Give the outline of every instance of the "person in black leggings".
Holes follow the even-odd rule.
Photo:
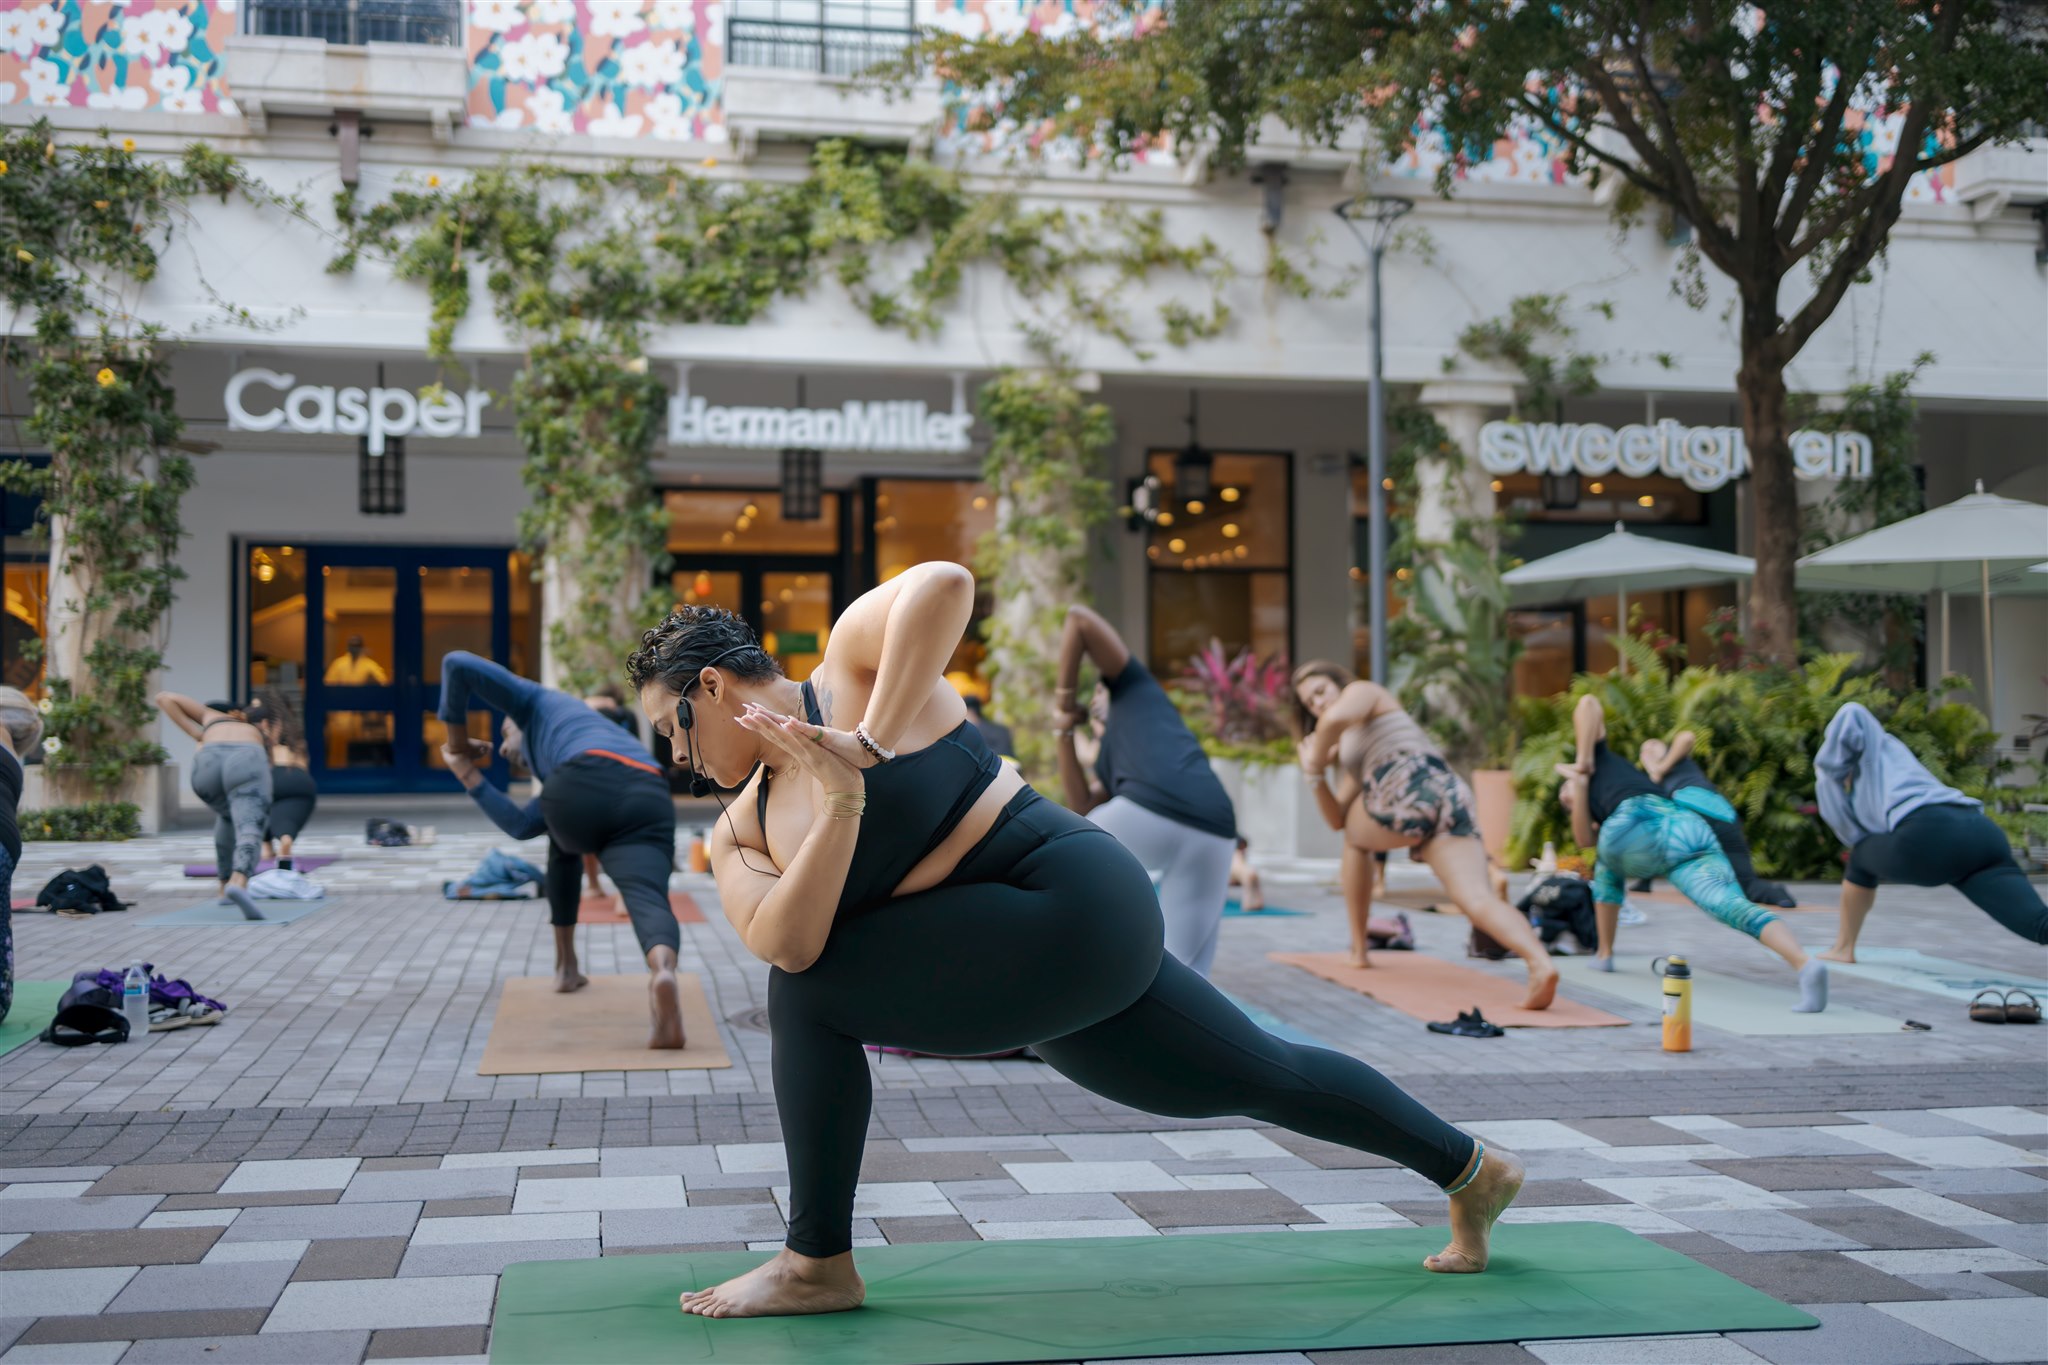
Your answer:
[[[1484,1270],[1490,1227],[1521,1186],[1521,1164],[1450,1126],[1362,1061],[1267,1035],[1192,970],[1165,952],[1162,917],[1145,868],[1109,833],[1039,795],[991,754],[942,671],[973,610],[974,579],[957,564],[918,564],[855,601],[835,624],[819,669],[801,686],[785,678],[740,618],[712,608],[685,608],[645,635],[627,668],[648,718],[695,775],[730,787],[752,778],[756,792],[734,804],[714,832],[711,856],[724,912],[750,951],[768,961],[774,1083],[792,1184],[786,1249],[755,1272],[681,1296],[684,1311],[714,1317],[835,1311],[858,1306],[865,1293],[850,1252],[853,1203],[871,1101],[864,1042],[954,1056],[1030,1047],[1065,1076],[1120,1102],[1176,1117],[1246,1116],[1400,1161],[1451,1193],[1451,1244],[1423,1264],[1450,1274]]]
[[[301,749],[287,742],[284,714],[268,702],[259,699],[245,711],[248,722],[256,726],[270,752],[272,799],[264,830],[263,857],[275,857],[280,870],[294,870],[294,845],[317,806],[318,791]]]
[[[441,716],[448,734],[442,753],[454,775],[499,828],[517,840],[548,835],[546,886],[556,951],[556,990],[569,993],[586,985],[575,949],[583,855],[594,854],[618,888],[650,972],[651,1048],[682,1048],[685,1043],[676,975],[680,935],[667,890],[674,857],[675,812],[663,771],[637,738],[577,698],[521,678],[497,664],[458,650],[443,658]],[[491,760],[491,744],[467,735],[471,697],[504,713],[503,746],[509,761],[524,760],[543,784],[541,796],[521,808],[484,779],[480,769]]]
[[[1853,964],[1856,944],[1880,883],[1953,887],[2008,930],[2035,943],[2048,943],[2048,905],[2017,864],[2007,835],[1982,810],[1979,802],[1941,783],[1861,703],[1845,703],[1832,718],[1815,761],[1816,789],[1822,816],[1849,848],[1836,944],[1822,957]]]
[[[1694,731],[1682,730],[1668,742],[1655,739],[1644,740],[1638,753],[1642,768],[1667,796],[1685,803],[1677,794],[1687,790],[1709,794],[1723,804],[1727,800],[1691,755],[1697,739]],[[1763,878],[1756,871],[1741,821],[1716,818],[1704,804],[1692,807],[1706,819],[1745,894],[1753,903],[1794,909],[1798,903],[1783,884]],[[1647,884],[1634,889],[1649,890]]]

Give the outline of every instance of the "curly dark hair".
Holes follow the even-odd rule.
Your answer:
[[[720,660],[718,665],[744,681],[755,682],[784,676],[779,663],[762,648],[752,628],[737,613],[710,606],[684,606],[642,636],[641,647],[629,656],[626,664],[628,680],[636,691],[650,682],[660,681],[680,694],[708,663],[731,650],[743,650]]]

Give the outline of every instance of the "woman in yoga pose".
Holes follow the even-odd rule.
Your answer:
[[[1301,765],[1328,825],[1344,834],[1340,877],[1351,921],[1353,963],[1367,967],[1375,854],[1402,846],[1431,869],[1467,919],[1523,960],[1530,975],[1525,1008],[1541,1010],[1553,1003],[1559,973],[1526,917],[1509,905],[1497,885],[1474,819],[1472,794],[1432,741],[1385,687],[1359,680],[1339,665],[1313,660],[1296,669],[1293,680],[1303,738],[1300,744]],[[1326,776],[1333,765],[1340,771],[1334,791]]]
[[[801,686],[785,678],[742,620],[713,608],[685,608],[645,635],[627,667],[647,716],[696,778],[748,788],[715,829],[711,856],[723,909],[747,948],[768,962],[774,1084],[792,1181],[787,1248],[760,1268],[723,1284],[682,1294],[683,1310],[712,1317],[841,1311],[865,1295],[850,1254],[853,1202],[871,1101],[863,1042],[947,1055],[988,1054],[1027,1045],[1068,1078],[1130,1106],[1181,1117],[1243,1115],[1398,1160],[1450,1193],[1451,1243],[1423,1264],[1449,1274],[1484,1270],[1490,1228],[1521,1186],[1521,1163],[1449,1126],[1361,1061],[1269,1036],[1163,947],[1162,913],[1144,868],[1107,832],[1037,794],[989,751],[942,671],[972,614],[974,580],[958,565],[930,563],[913,567],[855,601],[836,622],[818,670]]]
[[[155,697],[159,709],[198,743],[191,774],[191,789],[216,815],[214,836],[221,893],[249,920],[265,919],[246,888],[256,869],[272,799],[270,754],[263,733],[239,712],[203,703],[166,690]]]
[[[1667,797],[1690,807],[1706,818],[1746,897],[1757,904],[1795,909],[1796,903],[1783,884],[1762,878],[1756,871],[1738,813],[1691,756],[1696,743],[1695,731],[1681,730],[1668,742],[1654,738],[1643,741],[1638,755],[1642,769]]]
[[[1807,955],[1785,924],[1746,896],[1706,817],[1697,809],[1670,798],[1648,774],[1611,751],[1605,743],[1604,709],[1596,697],[1584,696],[1574,709],[1575,762],[1556,765],[1563,782],[1559,794],[1571,817],[1574,838],[1581,848],[1598,849],[1593,889],[1599,943],[1593,967],[1610,972],[1626,879],[1664,876],[1694,904],[1722,923],[1755,938],[1783,958],[1798,973],[1799,997],[1793,1012],[1820,1012],[1826,1008],[1828,982],[1825,964]]]
[[[266,823],[262,853],[265,858],[275,856],[280,869],[294,872],[294,843],[317,807],[318,791],[309,769],[309,758],[303,746],[303,736],[287,734],[285,714],[273,703],[258,699],[246,713],[247,719],[258,729],[270,751],[272,799]]]
[[[2048,905],[2015,861],[2009,839],[1973,799],[1941,783],[1859,703],[1844,704],[1830,721],[1815,761],[1820,814],[1850,851],[1842,889],[1839,927],[1835,945],[1822,957],[1853,964],[1858,936],[1882,881],[1918,886],[1951,885],[2005,928],[2036,943],[2048,943]]]

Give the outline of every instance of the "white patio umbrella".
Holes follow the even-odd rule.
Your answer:
[[[1502,575],[1514,602],[1522,605],[1615,592],[1618,599],[1618,618],[1626,634],[1628,590],[1663,591],[1742,580],[1754,575],[1754,561],[1748,557],[1631,533],[1617,520],[1614,533],[1525,564]]]
[[[2048,594],[2048,575],[2033,572],[2048,552],[2048,506],[1985,493],[1980,479],[1975,492],[1943,506],[1848,539],[1799,560],[1796,581],[1801,589],[1913,594],[1942,594],[1941,673],[1949,672],[1949,598],[1954,594],[1981,595],[1985,674],[1984,699],[1987,714],[1994,703],[1991,681],[1992,635],[1990,600],[1994,596]]]

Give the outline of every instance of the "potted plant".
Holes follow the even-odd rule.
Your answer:
[[[1261,659],[1247,648],[1232,656],[1216,639],[1191,659],[1177,681],[1183,712],[1235,806],[1239,832],[1259,853],[1290,857],[1335,857],[1341,851],[1338,835],[1327,828],[1299,771],[1291,701],[1290,665],[1283,654]]]

